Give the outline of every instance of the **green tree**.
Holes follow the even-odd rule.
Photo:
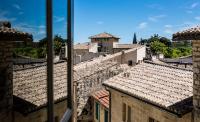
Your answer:
[[[133,42],[133,44],[137,44],[137,40],[136,33],[134,33]]]
[[[153,54],[157,54],[162,53],[164,54],[165,50],[166,52],[167,46],[165,44],[158,41],[154,41],[150,43],[150,47]]]

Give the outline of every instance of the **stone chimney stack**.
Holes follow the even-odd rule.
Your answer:
[[[12,121],[7,119],[11,118],[11,114],[13,103],[13,94],[12,89],[13,85],[12,80],[13,76],[12,71],[13,73],[12,64],[13,66],[12,59],[12,52],[13,46],[12,42],[8,41],[1,41],[0,44],[0,121],[4,122],[8,121],[6,122]]]
[[[12,83],[12,77],[13,79],[12,72],[12,55],[13,43],[12,41],[8,41],[4,40],[6,41],[0,41],[0,121],[4,122],[8,121],[9,122],[12,114],[11,115],[12,110],[13,100]],[[0,25],[1,28],[9,28],[11,27],[10,23],[6,22],[1,22]],[[0,38],[2,38],[1,35]]]
[[[174,41],[178,41],[183,40],[183,41],[188,40],[192,40],[192,48],[193,54],[192,52],[193,58],[193,109],[193,118],[194,122],[200,122],[200,26],[198,26],[193,28],[192,28],[173,34],[173,39]]]
[[[200,122],[200,40],[196,40],[192,42],[193,44],[192,43],[193,47],[192,45],[193,55],[193,82],[194,80],[193,85],[193,99],[194,115],[194,122]]]
[[[29,33],[24,33],[11,28],[11,26],[10,22],[0,22],[0,122],[12,122],[13,101],[13,64],[12,60],[13,52],[13,45],[15,41],[24,41],[26,40],[31,41],[32,39],[32,35],[27,34]]]

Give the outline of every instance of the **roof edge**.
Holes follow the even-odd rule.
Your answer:
[[[152,102],[145,99],[143,99],[137,96],[123,91],[124,90],[117,89],[104,83],[103,84],[104,86],[117,91],[120,92],[122,92],[124,94],[134,98],[143,102],[151,105],[157,108],[165,111],[180,118],[184,116],[186,114],[190,112],[190,111],[186,113],[180,114],[182,113],[178,113],[166,108],[167,107],[162,106]]]

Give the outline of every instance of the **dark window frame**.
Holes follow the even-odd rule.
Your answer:
[[[108,110],[104,109],[104,122],[108,122],[109,120],[109,114]]]
[[[100,104],[97,102],[95,102],[95,116],[96,120],[99,120],[100,122]]]

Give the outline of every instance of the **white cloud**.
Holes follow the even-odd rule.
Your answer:
[[[43,29],[45,28],[45,25],[42,25],[38,26],[38,28]]]
[[[192,9],[196,8],[199,4],[197,1],[196,3],[194,3],[190,5],[190,9]]]
[[[174,26],[168,24],[168,25],[163,26],[166,28],[172,28]]]
[[[197,20],[200,21],[200,16],[198,16],[194,18]]]
[[[139,29],[143,29],[147,27],[148,25],[148,23],[147,22],[143,22],[141,23],[140,23],[138,27]]]
[[[162,14],[161,15],[153,16],[149,17],[148,19],[151,21],[155,22],[160,21],[158,20],[166,17],[166,15]]]
[[[39,33],[38,34],[42,35],[47,33],[44,31],[46,30],[41,30],[37,32]]]
[[[55,22],[61,22],[65,20],[65,18],[64,17],[54,16],[55,20]]]
[[[164,32],[168,34],[173,34],[173,31],[170,29],[165,29]]]
[[[99,25],[101,25],[105,23],[102,21],[99,21],[95,22]]]
[[[13,7],[19,10],[21,10],[21,7],[17,4],[13,4]]]
[[[6,11],[1,11],[0,9],[0,20],[3,21],[8,21],[12,22],[16,20],[16,18],[12,17],[8,17],[8,12]]]
[[[17,13],[20,15],[24,14],[24,12],[20,11],[22,12]]]

